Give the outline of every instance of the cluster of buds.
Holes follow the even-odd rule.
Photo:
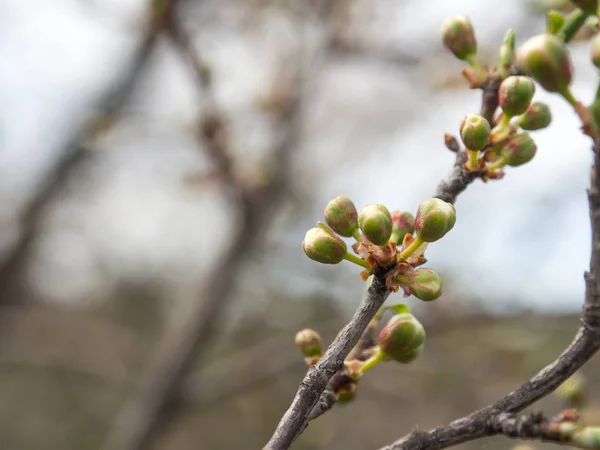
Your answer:
[[[360,380],[367,371],[383,361],[395,361],[406,365],[416,360],[423,351],[425,339],[425,329],[404,303],[382,308],[372,320],[366,333],[370,336],[367,346],[360,342],[344,362],[344,367],[331,378],[329,387],[335,395],[335,403],[344,404],[353,400],[356,396]],[[311,329],[303,329],[296,334],[295,342],[305,359],[308,366],[314,366],[323,355],[323,343],[318,333]],[[382,328],[377,332],[382,317],[387,309],[394,311],[392,316]]]
[[[498,171],[506,166],[516,167],[531,161],[538,148],[528,132],[544,129],[550,125],[552,117],[549,107],[543,103],[532,101],[536,91],[535,80],[548,91],[559,93],[571,103],[576,104],[570,90],[572,73],[570,56],[564,43],[557,35],[545,34],[530,39],[517,50],[515,48],[515,32],[509,30],[499,51],[498,62],[494,70],[486,74],[486,79],[499,80],[498,103],[502,111],[491,123],[480,114],[470,114],[464,117],[459,128],[459,134],[468,154],[465,170],[479,172],[484,180],[503,177],[503,171]],[[474,53],[476,46],[473,28],[467,17],[455,17],[445,22],[442,31],[443,42],[454,55],[463,60],[466,51]],[[525,75],[511,75],[519,68]],[[598,61],[600,64],[600,40],[598,46]],[[600,103],[598,110],[600,115]]]
[[[456,220],[455,206],[437,198],[431,198],[421,203],[415,216],[408,211],[396,210],[391,212],[382,204],[369,204],[359,212],[351,200],[343,196],[338,196],[327,203],[324,212],[325,223],[319,221],[316,227],[307,231],[301,247],[310,259],[325,264],[337,264],[344,260],[350,261],[364,268],[361,277],[369,283],[375,273],[385,274],[387,286],[393,291],[403,290],[405,296],[412,295],[426,302],[435,300],[442,295],[442,277],[433,269],[420,267],[425,261],[423,254],[428,244],[440,240],[454,227]],[[334,391],[337,403],[347,403],[355,397],[359,379],[366,370],[383,360],[394,360],[406,364],[416,359],[422,351],[425,335],[423,327],[409,311],[404,304],[394,308],[396,313],[381,331],[376,345],[360,353],[357,358],[346,362],[343,370],[335,374],[330,384]],[[323,343],[317,332],[309,328],[297,332],[295,341],[309,367],[315,365],[323,355]],[[350,253],[343,238],[352,238],[356,241],[351,247],[355,254]],[[374,320],[378,325],[380,318],[379,313]],[[377,325],[370,324],[375,330]]]
[[[442,294],[442,277],[432,269],[416,268],[425,262],[423,254],[429,243],[437,241],[452,229],[456,220],[456,212],[453,205],[436,198],[426,200],[419,206],[416,216],[407,211],[396,210],[391,212],[382,204],[368,204],[359,213],[353,202],[347,197],[339,196],[327,203],[324,212],[325,223],[319,221],[316,227],[307,231],[302,246],[305,253],[310,259],[325,264],[337,264],[344,260],[354,263],[365,269],[360,275],[365,280],[379,268],[385,268],[388,275],[386,279],[388,285],[394,292],[403,289],[405,296],[412,295],[424,301],[436,300]],[[353,238],[357,241],[351,246],[354,253],[350,253],[343,238]]]

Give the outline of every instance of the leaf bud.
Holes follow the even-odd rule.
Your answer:
[[[414,231],[414,217],[411,213],[407,211],[396,210],[391,213],[392,222],[393,226],[392,233],[390,240],[398,244],[402,242],[406,234],[412,234]]]
[[[338,264],[343,260],[347,252],[347,246],[343,240],[331,232],[331,234],[320,228],[312,228],[307,231],[302,246],[305,254],[312,260],[325,264]]]
[[[464,145],[471,151],[478,151],[484,149],[488,143],[490,136],[491,130],[489,122],[482,116],[478,114],[469,114],[462,119],[460,126],[460,134]]]
[[[383,355],[387,358],[406,363],[415,359],[418,354],[416,354],[423,345],[425,340],[425,331],[421,323],[410,313],[401,313],[393,316],[382,329],[379,336],[379,346]]]
[[[569,51],[564,42],[556,36],[549,34],[541,34],[531,38],[522,45],[518,51],[518,65],[525,74],[530,76],[549,92],[563,93],[568,90],[572,79],[572,65]]]
[[[528,133],[524,132],[516,135],[507,141],[504,145],[501,151],[501,157],[507,165],[515,167],[522,165],[532,160],[537,150],[537,147],[535,143]]]
[[[308,357],[321,356],[323,353],[323,345],[322,340],[319,334],[314,330],[306,328],[296,333],[295,339],[295,343],[300,350],[303,356]]]
[[[552,120],[552,115],[549,107],[547,104],[540,102],[535,102],[530,105],[524,114],[523,114],[516,119],[516,124],[525,130],[532,131],[539,130],[548,127]]]
[[[442,277],[437,271],[427,268],[422,268],[415,270],[409,287],[411,294],[423,301],[434,301],[442,295]]]
[[[499,97],[499,104],[505,114],[510,117],[524,113],[530,105],[535,92],[535,84],[531,78],[524,76],[510,76],[501,83],[498,93]]]
[[[515,33],[513,29],[509,29],[500,48],[497,66],[501,76],[506,76],[509,70],[514,63],[515,59]]]
[[[358,224],[363,233],[369,241],[378,246],[383,246],[387,244],[391,236],[393,227],[391,214],[385,206],[377,204],[371,204],[364,207],[361,211],[358,217]]]
[[[440,239],[455,226],[456,219],[456,211],[454,205],[437,198],[432,198],[421,203],[418,209],[415,219],[415,228],[417,236],[424,242],[434,242]]]
[[[477,51],[477,43],[473,27],[469,18],[465,16],[458,16],[446,20],[442,26],[442,38],[444,46],[454,54],[459,60],[465,60],[475,55]]]
[[[355,235],[358,229],[358,214],[355,205],[348,197],[342,196],[338,196],[330,201],[326,206],[324,210],[324,216],[327,224],[338,234],[345,237],[351,237]]]

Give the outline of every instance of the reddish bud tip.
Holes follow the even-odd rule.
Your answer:
[[[412,234],[414,231],[414,215],[407,211],[396,210],[391,213],[393,228],[392,234],[390,240],[398,244],[402,242],[406,234]]]
[[[309,329],[303,329],[296,334],[295,339],[295,343],[305,357],[309,357],[320,356],[323,354],[323,345],[322,340],[320,336],[315,330]]]
[[[548,104],[537,102],[530,105],[523,115],[519,116],[516,122],[523,130],[533,131],[545,128],[549,126],[552,120],[552,115]]]
[[[421,323],[410,313],[395,314],[382,329],[379,336],[379,345],[381,350],[386,357],[400,362],[408,362],[414,360],[417,355],[414,354],[423,346],[425,339],[425,331]]]
[[[434,301],[442,295],[442,277],[437,271],[427,268],[420,268],[415,271],[411,280],[412,282],[409,287],[411,294],[423,301]]]
[[[518,65],[525,74],[530,76],[547,90],[547,91],[561,93],[568,89],[572,79],[572,64],[568,48],[562,40],[556,36],[548,34],[541,34],[531,38],[522,45],[518,52]]]
[[[306,255],[313,260],[325,264],[339,264],[343,259],[347,252],[347,247],[344,241],[333,233],[329,234],[321,228],[314,228],[307,231],[303,242],[302,247]]]
[[[499,97],[499,104],[505,114],[511,117],[524,113],[530,105],[535,92],[535,84],[531,78],[524,76],[510,76],[501,83],[498,93]]]
[[[387,244],[391,236],[393,227],[391,215],[389,211],[385,206],[376,204],[370,204],[361,210],[358,219],[359,226],[363,233],[369,241],[378,246],[383,246]]]
[[[338,196],[329,202],[324,209],[324,216],[327,224],[338,234],[345,237],[352,237],[358,229],[358,214],[355,205],[348,197],[342,196]]]
[[[419,207],[415,220],[415,230],[417,235],[425,242],[434,242],[440,239],[455,226],[456,218],[456,211],[454,205],[437,198],[433,198],[423,202]]]
[[[460,132],[461,138],[464,144],[469,150],[476,151],[483,150],[488,143],[490,136],[491,130],[489,122],[482,116],[478,114],[469,114],[462,119],[460,126]]]
[[[454,54],[458,59],[465,60],[470,56],[474,56],[477,51],[477,43],[473,27],[469,18],[465,16],[460,16],[447,19],[442,26],[442,38],[444,46]]]
[[[501,156],[507,165],[515,167],[522,165],[532,160],[536,153],[537,149],[536,144],[530,136],[529,133],[524,132],[516,135],[507,141],[503,146],[501,152]]]

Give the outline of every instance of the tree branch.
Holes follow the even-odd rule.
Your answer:
[[[365,305],[366,298],[369,294],[370,288],[364,295],[360,306],[352,320],[338,335],[318,364],[309,369],[296,394],[290,406],[280,421],[274,434],[266,445],[263,450],[286,450],[307,426],[308,422],[320,416],[332,408],[335,401],[335,376],[343,367],[343,362],[352,350],[356,348],[359,353],[362,349],[360,345],[356,347],[359,342],[367,343],[373,339],[372,330],[367,327],[378,311],[371,305]],[[440,182],[434,196],[450,203],[455,203],[457,198],[480,174],[476,172],[468,172],[462,167],[467,160],[467,153],[458,151],[453,168],[448,178]],[[491,102],[489,92],[483,89],[482,108]],[[357,316],[366,306],[371,315],[361,317],[357,322]],[[383,285],[386,290],[381,293],[383,300],[380,307],[390,293],[383,280]],[[374,280],[379,287],[382,283],[382,279],[375,275]],[[340,339],[351,339],[345,342]],[[332,365],[331,357],[335,360]],[[358,328],[350,330],[353,326]],[[329,358],[325,363],[324,358]]]
[[[282,418],[273,436],[263,450],[274,450],[287,449],[295,439],[304,429],[310,418],[312,410],[317,404],[323,392],[334,375],[343,368],[345,358],[358,342],[371,320],[383,304],[390,292],[385,281],[385,272],[374,275],[373,282],[363,295],[360,305],[349,323],[340,331],[323,356],[315,366],[310,367],[305,377],[301,383],[291,405]]]
[[[507,415],[518,413],[538,400],[550,394],[588,361],[600,348],[600,297],[599,293],[600,267],[600,144],[594,146],[594,164],[591,171],[591,185],[588,191],[589,206],[592,231],[592,245],[590,269],[585,275],[586,291],[581,320],[582,325],[570,346],[552,363],[540,371],[537,375],[497,402],[447,425],[427,432],[415,431],[392,444],[381,449],[384,450],[432,450],[441,449],[497,433],[499,421]]]
[[[96,106],[94,115],[84,123],[83,127],[75,131],[73,135],[68,141],[56,164],[45,174],[32,198],[28,202],[20,220],[21,226],[19,237],[0,264],[0,292],[6,293],[15,281],[16,276],[29,252],[47,205],[53,200],[63,187],[68,175],[87,156],[85,141],[93,137],[99,130],[117,121],[122,110],[126,104],[140,77],[144,72],[154,52],[157,40],[157,31],[155,23],[150,23],[141,41],[128,62],[116,86],[112,88],[101,98]],[[10,298],[10,295],[4,295],[3,298]]]

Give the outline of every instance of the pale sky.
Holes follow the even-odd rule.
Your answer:
[[[82,190],[73,192],[48,218],[47,233],[39,244],[39,259],[30,272],[31,282],[51,300],[72,303],[102,297],[117,279],[162,276],[173,289],[193,289],[207,268],[207,255],[225,240],[229,229],[225,224],[228,213],[218,206],[220,199],[191,190],[180,181],[191,171],[201,169],[204,160],[189,133],[197,111],[197,96],[182,62],[164,49],[165,54],[147,82],[153,89],[130,107],[140,118],[104,142],[95,165],[81,176]],[[452,154],[442,147],[443,132],[456,132],[462,116],[478,110],[479,94],[464,88],[441,92],[432,88],[436,74],[425,74],[423,68],[403,73],[392,67],[334,60],[323,72],[313,114],[307,121],[312,131],[303,156],[297,162],[297,177],[306,179],[314,196],[313,216],[303,218],[273,239],[280,243],[293,270],[279,269],[297,292],[325,288],[313,274],[317,268],[299,250],[305,229],[321,218],[322,207],[331,197],[342,194],[351,197],[359,207],[371,202],[415,211],[419,203],[430,195],[452,164]],[[579,309],[583,294],[583,273],[589,262],[589,224],[585,192],[590,161],[589,141],[579,133],[577,119],[566,103],[539,88],[535,100],[549,101],[555,118],[552,128],[533,134],[539,150],[531,164],[508,171],[503,182],[476,183],[458,200],[456,229],[428,251],[429,266],[457,278],[455,283],[478,294],[500,310],[497,300],[512,299],[532,308]],[[141,28],[143,0],[47,0],[40,2],[0,0],[0,246],[8,246],[15,229],[15,213],[64,143],[68,133],[114,76],[122,60],[127,57]],[[265,17],[268,32],[229,33],[238,18],[232,14],[226,23],[212,23],[198,35],[198,46],[216,69],[218,99],[237,121],[233,142],[253,154],[265,148],[264,124],[252,118],[253,103],[266,87],[277,51],[293,51],[295,34],[284,20]],[[399,45],[411,54],[439,45],[439,25],[449,14],[470,14],[481,42],[499,44],[510,20],[517,20],[518,42],[543,30],[543,20],[524,22],[519,0],[483,2],[438,0],[435,7],[416,1],[410,14],[387,14],[386,1],[375,2],[369,35],[374,44]],[[587,61],[588,44],[578,44],[572,49],[577,70],[573,93],[585,101],[594,94],[598,74]],[[423,67],[460,67],[448,54],[440,53]],[[351,281],[347,289],[337,286],[335,292],[346,299],[359,281]],[[325,167],[340,160],[336,176],[326,176]],[[326,269],[356,274],[352,267]],[[487,20],[490,8],[497,12],[494,22]]]

